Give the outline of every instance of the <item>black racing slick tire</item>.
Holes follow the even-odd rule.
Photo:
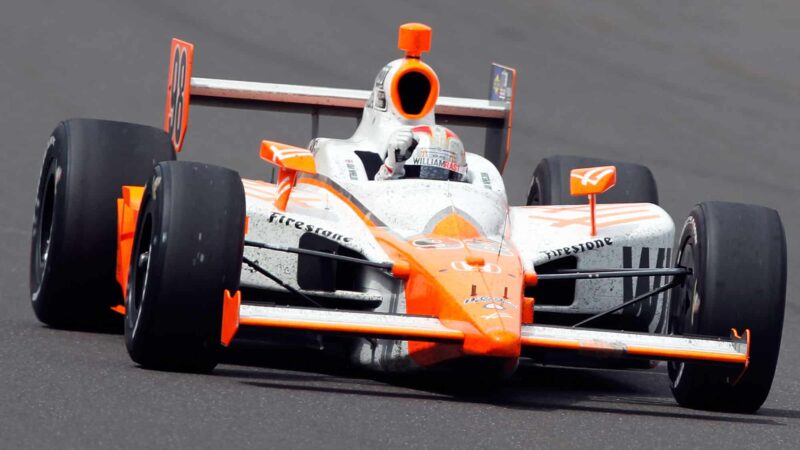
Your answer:
[[[571,196],[570,191],[570,171],[574,169],[613,165],[617,170],[617,184],[604,194],[597,196],[598,203],[650,203],[658,205],[659,201],[657,185],[650,169],[642,165],[596,158],[564,155],[557,155],[542,159],[535,169],[530,184],[526,205],[585,205],[589,200],[584,196]],[[630,331],[648,332],[659,308],[656,299],[649,299],[624,309],[621,316],[621,322],[615,326]]]
[[[216,366],[219,356],[223,298],[225,289],[233,294],[239,287],[244,242],[245,196],[240,176],[232,170],[199,163],[181,162],[168,162],[157,165],[151,180],[146,186],[138,218],[129,271],[125,323],[126,346],[132,360],[145,368],[194,372],[208,372]]]
[[[668,368],[673,394],[680,405],[700,409],[750,413],[758,410],[767,398],[773,379],[779,353],[784,316],[787,267],[786,236],[779,215],[775,210],[760,206],[721,202],[707,202],[696,205],[686,220],[676,250],[676,266],[690,268],[692,273],[671,293],[668,332],[677,335],[701,335],[729,337],[733,327],[742,333],[748,328],[751,333],[750,363],[740,380],[734,383],[742,372],[742,367],[728,368],[684,362],[669,362]]]
[[[34,216],[30,263],[30,288],[33,310],[40,321],[53,327],[119,330],[122,316],[111,311],[110,307],[122,304],[122,290],[115,278],[116,260],[117,198],[121,197],[123,185],[144,185],[157,162],[176,159],[167,134],[162,130],[142,125],[93,119],[72,119],[60,123],[50,136],[38,185]]]
[[[571,169],[613,165],[617,167],[617,184],[612,189],[598,197],[598,203],[649,203],[658,204],[658,191],[656,183],[651,171],[645,166],[629,163],[596,158],[562,155],[557,155],[542,159],[534,171],[528,193],[526,205],[575,205],[586,204],[588,199],[584,196],[574,197],[570,195],[570,173]]]

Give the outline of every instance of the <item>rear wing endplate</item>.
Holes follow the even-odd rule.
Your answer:
[[[284,84],[254,82],[192,77],[193,45],[173,38],[171,55],[170,74],[165,115],[165,130],[169,133],[176,151],[180,151],[188,123],[189,104],[250,109],[303,113],[311,115],[311,138],[318,136],[320,115],[352,117],[360,119],[362,111],[370,95],[370,91]],[[471,98],[439,97],[436,106],[437,123],[460,126],[481,127],[487,129],[484,156],[495,164],[502,173],[510,154],[512,124],[516,73],[515,69],[497,64],[492,64],[489,100]]]

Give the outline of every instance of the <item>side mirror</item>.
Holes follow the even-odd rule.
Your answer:
[[[266,161],[277,166],[279,168],[277,188],[278,195],[275,201],[275,207],[281,211],[285,211],[291,191],[295,184],[298,172],[310,174],[316,174],[316,166],[313,154],[307,149],[297,147],[273,141],[263,140],[261,144],[260,153],[260,157]]]
[[[596,228],[595,214],[596,204],[596,196],[605,192],[612,188],[616,183],[616,166],[600,166],[600,167],[573,169],[570,173],[570,195],[577,196],[587,195],[589,200],[591,219],[591,236],[597,235]]]
[[[275,165],[281,169],[297,172],[316,174],[316,167],[313,155],[308,149],[296,147],[274,141],[262,140],[260,150],[260,157],[264,160]]]
[[[616,166],[602,166],[600,167],[573,169],[570,173],[570,192],[572,196],[593,195],[604,193],[616,184]]]

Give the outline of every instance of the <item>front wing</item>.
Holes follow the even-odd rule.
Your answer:
[[[464,343],[464,332],[448,327],[435,317],[367,312],[361,312],[243,304],[238,293],[232,296],[226,292],[223,309],[222,344],[228,346],[240,327],[255,327],[279,330],[304,330],[312,333],[345,335],[359,337],[438,342]],[[689,360],[702,362],[736,364],[746,368],[749,362],[750,340],[749,329],[740,335],[733,329],[730,339],[695,336],[677,336],[543,325],[521,325],[520,339],[523,350],[546,349],[591,353],[614,357],[629,357],[656,360]]]

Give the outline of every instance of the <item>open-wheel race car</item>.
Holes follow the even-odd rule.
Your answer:
[[[761,206],[716,202],[699,203],[689,214],[675,243],[673,220],[660,206],[652,172],[640,165],[569,156],[547,157],[536,167],[525,206],[509,206],[501,173],[510,154],[515,70],[493,64],[489,100],[440,97],[438,76],[420,57],[430,46],[431,29],[419,23],[400,27],[399,47],[406,55],[382,67],[370,91],[197,78],[192,76],[193,44],[173,39],[164,129],[104,120],[74,119],[60,123],[49,139],[37,192],[31,256],[32,306],[40,321],[58,327],[113,326],[123,316],[127,349],[133,361],[147,368],[208,372],[218,363],[222,348],[244,337],[280,343],[312,342],[345,349],[354,364],[385,372],[452,371],[481,380],[509,377],[523,358],[542,364],[646,368],[667,360],[673,393],[679,404],[698,408],[753,412],[766,400],[775,371],[782,332],[786,279],[786,244],[778,212]],[[278,169],[274,182],[241,179],[236,171],[200,163],[176,161],[187,130],[190,104],[307,112],[311,116],[313,139],[307,149],[265,140],[260,145],[260,157]],[[356,131],[349,140],[316,137],[320,114],[361,117]],[[464,151],[455,133],[441,125],[486,127],[484,156]],[[403,129],[414,147],[400,176],[386,161],[399,161],[387,144]]]

